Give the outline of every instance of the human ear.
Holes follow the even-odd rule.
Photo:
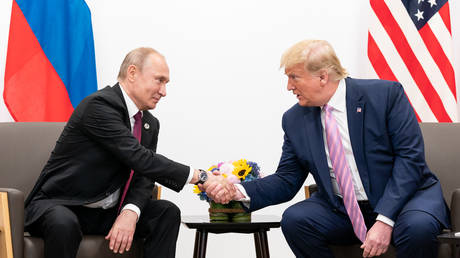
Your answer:
[[[135,65],[130,65],[129,67],[128,65],[127,72],[127,79],[131,82],[133,82],[134,81],[136,76],[137,68]]]
[[[320,83],[323,85],[327,84],[328,80],[328,74],[327,70],[323,69],[320,72],[319,76],[320,80]]]

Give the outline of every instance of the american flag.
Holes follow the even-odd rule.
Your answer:
[[[452,40],[448,0],[370,0],[371,11],[368,38],[368,57],[375,72],[379,78],[389,80],[398,81],[402,84],[409,99],[416,112],[418,120],[422,122],[457,122],[457,104],[455,79],[453,65]]]

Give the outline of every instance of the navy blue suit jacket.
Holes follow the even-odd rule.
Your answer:
[[[399,213],[409,210],[423,210],[436,217],[445,227],[449,226],[448,210],[442,195],[439,181],[426,165],[423,138],[415,115],[400,83],[380,80],[365,80],[346,78],[346,102],[349,131],[353,152],[364,188],[374,211],[395,221]],[[334,195],[325,152],[320,113],[320,107],[303,107],[296,104],[283,115],[282,125],[285,134],[281,158],[276,173],[262,179],[242,184],[251,199],[249,210],[253,211],[267,206],[291,200],[303,185],[308,173],[312,174],[318,186],[318,192],[311,198],[321,198],[329,202],[331,206],[344,212],[343,202]]]

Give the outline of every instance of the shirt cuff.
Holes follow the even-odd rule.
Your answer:
[[[240,192],[244,195],[244,198],[242,198],[236,201],[245,201],[249,202],[250,201],[250,197],[248,197],[248,195],[244,187],[240,184],[234,184],[234,186],[236,186]]]
[[[382,222],[392,227],[394,226],[394,221],[385,216],[381,214],[378,214],[377,218],[375,219]]]
[[[187,179],[186,184],[189,184],[193,178],[194,172],[194,170],[191,166],[190,168],[189,175]]]
[[[240,184],[234,184],[234,186],[238,188],[238,189],[244,196],[245,197],[238,200],[236,201],[241,201],[244,206],[249,209],[250,207],[250,198],[247,193],[244,187]]]
[[[136,223],[139,220],[141,212],[139,208],[135,205],[130,203],[128,204],[126,204],[122,209],[122,211],[126,209],[130,210],[136,213],[138,217],[137,216],[137,220]]]

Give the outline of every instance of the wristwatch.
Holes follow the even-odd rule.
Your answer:
[[[198,182],[195,184],[203,184],[207,181],[208,177],[208,173],[204,170],[203,169],[199,169],[200,173],[199,171],[198,178]]]

